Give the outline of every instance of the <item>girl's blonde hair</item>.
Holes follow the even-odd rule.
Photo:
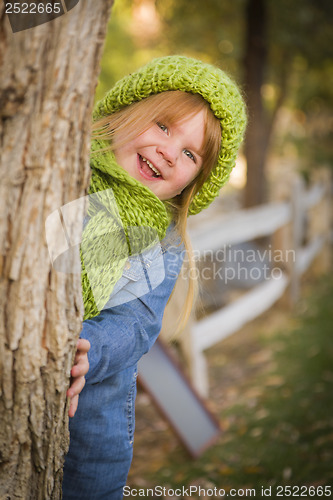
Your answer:
[[[153,123],[160,122],[168,126],[180,121],[184,121],[203,110],[204,114],[204,138],[202,150],[198,152],[202,158],[202,167],[196,178],[178,195],[166,202],[172,210],[174,220],[187,252],[189,264],[189,285],[183,313],[181,319],[179,329],[184,326],[190,314],[193,302],[197,293],[197,280],[193,277],[195,268],[195,261],[186,229],[187,225],[188,212],[192,199],[205,182],[209,174],[216,164],[221,144],[221,127],[220,123],[211,110],[208,102],[198,94],[193,94],[176,90],[163,92],[153,95],[132,104],[110,115],[103,117],[92,124],[93,138],[110,140],[110,149],[115,150],[127,143],[150,128]]]

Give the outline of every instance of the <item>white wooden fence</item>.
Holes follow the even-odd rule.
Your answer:
[[[227,218],[209,223],[190,232],[191,240],[195,251],[203,255],[208,251],[215,252],[223,247],[246,242],[262,237],[272,236],[280,247],[291,248],[294,256],[274,278],[268,279],[255,286],[235,301],[215,312],[192,324],[189,333],[185,338],[188,344],[184,350],[190,352],[191,378],[200,395],[207,396],[209,386],[204,351],[213,346],[271,307],[283,294],[289,285],[289,296],[292,302],[296,302],[299,292],[299,283],[301,275],[308,269],[313,260],[323,248],[324,244],[330,240],[331,188],[330,176],[326,175],[307,190],[300,178],[296,180],[291,201],[271,203],[246,210],[241,210],[227,216]],[[320,214],[313,218],[311,214],[313,208],[320,206]],[[312,225],[310,234],[305,234],[306,228]],[[307,219],[307,225],[303,223]]]

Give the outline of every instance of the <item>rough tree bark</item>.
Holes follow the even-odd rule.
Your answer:
[[[81,329],[82,309],[80,276],[57,272],[52,268],[45,239],[45,220],[52,211],[84,195],[89,179],[88,155],[89,150],[90,120],[103,43],[113,0],[98,2],[83,0],[66,14],[45,24],[13,34],[2,1],[0,7],[0,141],[2,153],[0,163],[0,408],[1,415],[0,434],[0,498],[7,499],[43,500],[61,498],[61,483],[64,454],[68,444],[66,391],[77,337]],[[72,231],[80,231],[80,223],[75,226]]]

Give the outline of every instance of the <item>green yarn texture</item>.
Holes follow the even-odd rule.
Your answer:
[[[238,88],[225,72],[216,67],[192,58],[181,56],[167,56],[155,59],[137,71],[126,76],[117,83],[95,107],[94,114],[94,120],[109,115],[122,108],[147,97],[164,91],[177,90],[200,94],[210,105],[211,109],[220,122],[222,133],[221,146],[217,164],[200,190],[195,196],[189,208],[189,215],[198,213],[209,205],[218,195],[221,188],[228,180],[235,163],[239,148],[243,138],[246,125],[246,113],[243,99]]]
[[[82,290],[85,309],[84,319],[88,319],[97,315],[107,303],[114,287],[121,276],[128,257],[139,253],[165,238],[166,230],[172,219],[165,206],[149,189],[133,178],[122,168],[117,164],[114,155],[110,150],[92,154],[91,161],[92,172],[89,195],[88,221],[83,230],[81,246],[82,282]],[[100,151],[108,145],[105,141],[95,140],[92,143],[92,151]]]

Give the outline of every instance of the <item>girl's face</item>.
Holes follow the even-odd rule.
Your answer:
[[[138,180],[146,186],[162,201],[171,199],[182,191],[198,174],[202,166],[202,159],[199,153],[202,149],[204,137],[204,110],[186,120],[169,125],[159,122],[153,125],[143,133],[114,151],[117,162],[134,178]]]

